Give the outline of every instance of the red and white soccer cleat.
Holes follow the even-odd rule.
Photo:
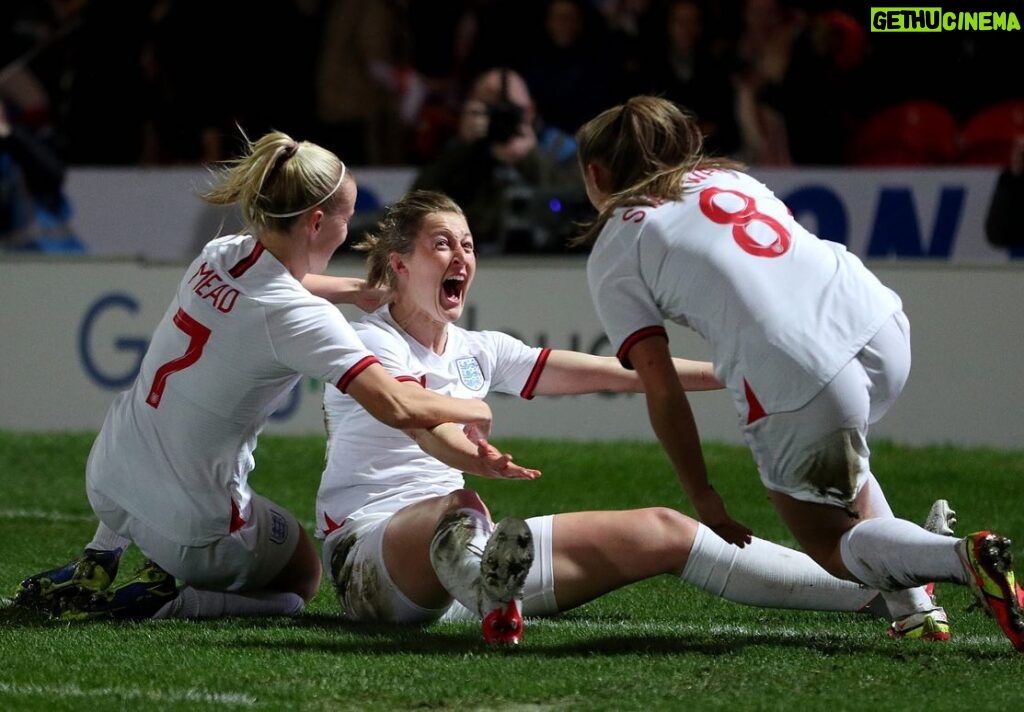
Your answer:
[[[482,632],[485,643],[492,645],[518,645],[522,640],[523,622],[517,601],[513,600],[503,607],[496,608],[484,617],[482,623]]]

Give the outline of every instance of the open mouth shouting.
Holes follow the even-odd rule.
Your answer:
[[[461,273],[451,275],[447,277],[442,281],[440,293],[440,302],[443,309],[453,309],[462,307],[464,303],[465,292],[468,285],[467,275]]]

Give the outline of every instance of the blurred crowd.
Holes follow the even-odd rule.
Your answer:
[[[657,93],[690,107],[702,119],[711,149],[759,165],[834,165],[852,161],[851,142],[859,127],[877,110],[905,99],[938,101],[959,120],[998,98],[1022,96],[1019,78],[1008,76],[1006,61],[1020,32],[909,34],[870,33],[865,3],[795,0],[265,0],[8,0],[0,11],[6,33],[0,44],[0,94],[33,126],[52,129],[59,152],[68,164],[165,165],[206,161],[230,155],[239,125],[252,136],[272,127],[326,144],[355,165],[423,165],[435,159],[458,133],[464,98],[478,75],[491,67],[510,67],[526,80],[535,121],[571,135],[583,120],[635,93]]]
[[[1024,134],[1024,79],[1011,66],[1021,32],[871,33],[868,4],[846,0],[185,0],[7,0],[0,9],[0,100],[11,129],[0,134],[0,216],[4,234],[25,224],[24,194],[58,207],[35,215],[58,228],[67,221],[53,199],[54,167],[89,165],[152,166],[202,164],[238,155],[242,133],[254,138],[272,128],[322,144],[354,166],[416,166],[416,187],[443,190],[465,207],[481,245],[501,252],[563,250],[565,225],[588,209],[575,163],[574,131],[587,119],[637,93],[659,94],[693,110],[704,129],[707,151],[758,166],[900,165],[1006,163],[1010,134]],[[1024,22],[1024,0],[994,0],[985,11],[1015,10]],[[944,3],[942,11],[979,10],[977,2]]]

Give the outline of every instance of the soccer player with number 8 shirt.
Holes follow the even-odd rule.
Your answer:
[[[671,363],[665,319],[693,329],[710,344],[716,377],[731,393],[742,431],[773,505],[801,546],[828,572],[881,591],[894,618],[893,636],[937,640],[949,639],[948,617],[923,588],[932,581],[969,585],[1017,650],[1024,650],[1024,621],[1007,538],[984,530],[961,539],[935,534],[894,515],[870,467],[867,433],[899,397],[910,370],[909,324],[899,297],[840,244],[817,238],[798,223],[781,200],[734,161],[704,155],[699,127],[690,112],[660,97],[638,96],[593,118],[578,130],[579,159],[589,198],[600,214],[577,242],[593,245],[587,266],[588,283],[598,315],[622,364],[637,371],[644,385],[651,423],[701,521],[727,541],[743,548],[753,533],[730,515],[708,478],[693,414]]]

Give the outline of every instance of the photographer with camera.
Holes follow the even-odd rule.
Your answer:
[[[571,137],[555,130],[546,131],[541,128],[527,85],[519,74],[507,68],[495,68],[484,72],[475,80],[463,104],[458,135],[434,162],[422,168],[411,188],[444,192],[462,206],[472,227],[478,253],[489,254],[530,251],[536,241],[532,235],[523,236],[513,229],[534,202],[534,196],[558,190],[570,195],[575,191],[585,196],[575,163],[575,143]]]

